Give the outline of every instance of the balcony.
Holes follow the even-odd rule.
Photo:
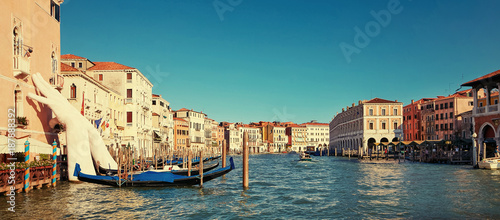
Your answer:
[[[479,114],[485,113],[485,107],[477,107],[476,109],[476,113]]]
[[[14,77],[19,78],[24,78],[29,75],[30,75],[30,62],[29,58],[26,58],[22,56],[18,55],[13,57],[14,61],[13,72]]]
[[[60,75],[56,75],[52,77],[49,80],[50,84],[56,89],[58,90],[62,90],[63,89],[64,81],[64,77],[63,77]]]
[[[25,129],[27,126],[28,124],[29,126],[29,120],[25,118],[27,117],[16,117],[16,126],[17,128],[21,128]]]
[[[488,108],[489,112],[494,112],[498,111],[498,105],[490,105]]]

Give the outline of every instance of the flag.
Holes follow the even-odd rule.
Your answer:
[[[84,97],[84,93],[83,91],[82,99],[82,103],[81,114],[84,115],[84,99],[85,101]]]
[[[97,127],[98,130],[101,123],[102,119],[102,117],[101,119],[95,120],[95,123]]]
[[[101,129],[104,131],[105,131],[106,125],[106,121],[103,121],[101,125]]]

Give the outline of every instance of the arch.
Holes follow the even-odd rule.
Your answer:
[[[77,95],[77,88],[75,84],[73,83],[70,87],[70,98],[76,99]]]
[[[369,138],[367,142],[368,146],[369,147],[375,146],[374,145],[376,142],[375,138]]]
[[[495,135],[496,133],[493,125],[487,122],[488,123],[484,123],[479,130],[480,132],[478,136],[481,138],[485,139],[490,138],[495,138]]]
[[[398,142],[399,141],[398,137],[394,137],[392,140],[392,142]]]
[[[384,142],[389,142],[387,138],[383,137],[383,139],[382,137],[380,141],[381,143]]]

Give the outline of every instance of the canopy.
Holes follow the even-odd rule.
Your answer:
[[[26,137],[26,138],[19,139],[15,139],[16,144],[14,152],[25,152],[24,145],[27,139],[30,144],[30,152],[41,154],[52,154],[52,146],[46,143],[39,141],[35,139]],[[9,148],[8,147],[8,137],[2,135],[1,137],[0,135],[0,154],[9,154],[10,152]]]

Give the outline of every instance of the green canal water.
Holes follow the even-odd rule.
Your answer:
[[[0,219],[59,219],[64,218],[77,219],[84,218],[169,219],[336,219],[340,218],[357,219],[383,218],[422,219],[436,218],[469,219],[500,219],[500,171],[476,170],[466,166],[456,166],[439,164],[401,163],[366,163],[339,157],[313,157],[314,162],[298,162],[298,155],[250,155],[250,189],[243,190],[241,184],[242,175],[241,156],[235,157],[236,169],[224,177],[206,183],[203,188],[195,187],[177,187],[120,189],[86,183],[77,184],[61,183],[54,189],[46,188],[16,195],[15,214],[8,211],[7,197],[0,197]]]

